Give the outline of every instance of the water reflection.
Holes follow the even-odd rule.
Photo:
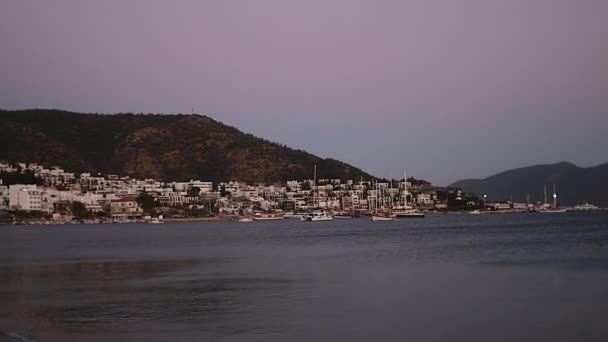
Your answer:
[[[245,317],[256,317],[260,309],[259,303],[265,300],[282,300],[282,294],[289,293],[291,287],[305,286],[310,279],[241,273],[237,275],[219,271],[231,261],[227,258],[147,260],[107,260],[103,261],[82,259],[54,260],[47,262],[4,263],[0,268],[0,282],[4,285],[1,295],[7,299],[6,304],[0,312],[5,317],[12,317],[24,330],[41,334],[50,331],[102,333],[106,331],[132,331],[136,329],[152,329],[157,326],[193,324],[204,330],[212,324],[214,331],[231,334],[237,326],[239,331],[256,330],[261,324]],[[232,325],[222,326],[229,316]],[[243,324],[233,324],[243,318]]]

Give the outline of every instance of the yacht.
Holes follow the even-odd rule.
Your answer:
[[[553,184],[553,202],[552,206],[548,207],[547,208],[546,189],[546,185],[545,188],[545,199],[544,204],[541,210],[539,211],[542,213],[564,213],[568,211],[568,209],[566,208],[558,208],[557,198],[558,196],[556,192],[556,186],[557,185]]]
[[[314,211],[301,217],[301,221],[329,221],[333,220],[333,218],[327,211],[323,210],[314,210]]]
[[[395,217],[404,218],[424,218],[425,214],[411,207],[408,207],[407,196],[408,192],[407,187],[407,177],[404,171],[404,203],[403,201],[404,206],[398,206],[394,208],[392,212],[397,216]]]
[[[570,209],[570,211],[592,211],[601,210],[600,208],[594,205],[587,203],[583,204],[579,204]]]

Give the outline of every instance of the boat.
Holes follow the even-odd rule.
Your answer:
[[[160,216],[154,217],[147,223],[156,224],[160,224],[164,223],[163,220],[164,219],[163,215],[158,215]]]
[[[288,213],[284,213],[284,218],[287,219],[301,219],[302,215],[303,216],[302,214]]]
[[[417,210],[413,209],[405,209],[397,208],[393,210],[393,214],[400,218],[424,218],[425,214]]]
[[[280,220],[284,219],[284,216],[281,214],[262,214],[254,217],[253,220],[257,221],[270,220]]]
[[[408,192],[407,187],[407,177],[404,171],[404,199],[403,206],[398,206],[393,208],[392,212],[396,217],[403,218],[424,218],[425,214],[416,209],[412,208],[413,207],[408,207],[407,196]]]
[[[469,214],[476,215],[482,214],[481,213],[481,211],[479,210],[474,210],[470,212],[469,213]]]
[[[593,211],[600,210],[602,209],[594,205],[587,203],[583,204],[579,204],[569,209],[568,211]]]
[[[538,212],[545,213],[564,213],[568,211],[568,209],[566,208],[555,208],[553,209],[547,209],[541,210]]]
[[[314,211],[301,217],[301,221],[329,221],[333,220],[333,218],[327,211],[323,210],[314,210]]]
[[[553,199],[553,203],[551,207],[547,207],[546,192],[546,185],[545,188],[545,204],[541,208],[540,212],[543,213],[564,213],[568,211],[568,209],[566,208],[558,208],[557,198],[558,196],[556,192],[556,186],[557,185],[553,184],[553,196],[552,194]]]
[[[337,214],[333,216],[335,220],[336,219],[350,219],[354,217],[352,215],[344,214]]]
[[[238,221],[239,222],[252,222],[254,219],[246,217],[241,217],[243,218],[239,218]]]
[[[395,219],[397,215],[385,213],[375,213],[371,215],[371,220],[374,221],[391,221]]]

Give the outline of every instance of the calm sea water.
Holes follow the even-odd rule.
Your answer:
[[[148,225],[0,226],[0,330],[5,334],[0,340],[27,339],[37,341],[470,341],[604,341],[608,340],[608,212],[555,214],[433,215],[421,220],[379,222],[357,219],[310,223],[292,220],[244,223],[230,222]]]

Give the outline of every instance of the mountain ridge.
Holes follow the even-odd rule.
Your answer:
[[[175,180],[202,179],[216,181],[236,180],[251,183],[273,183],[293,179],[308,179],[312,177],[314,165],[318,165],[319,178],[357,179],[361,177],[372,178],[370,174],[349,164],[330,158],[322,158],[304,151],[256,137],[204,115],[194,114],[148,114],[118,113],[114,114],[82,113],[50,109],[0,110],[0,146],[6,146],[0,152],[0,160],[34,162],[46,165],[58,165],[68,170],[79,172],[111,173],[141,178],[153,178],[163,180]]]
[[[559,202],[563,205],[573,205],[586,202],[608,207],[608,198],[604,195],[608,189],[608,181],[605,176],[608,172],[608,162],[591,167],[580,167],[570,162],[563,161],[555,164],[540,164],[508,170],[496,174],[482,179],[465,179],[454,182],[448,186],[482,195],[486,193],[491,200],[504,200],[525,201],[528,195],[535,201],[543,201],[543,190],[546,185],[549,199],[551,200],[553,183],[556,185]]]

